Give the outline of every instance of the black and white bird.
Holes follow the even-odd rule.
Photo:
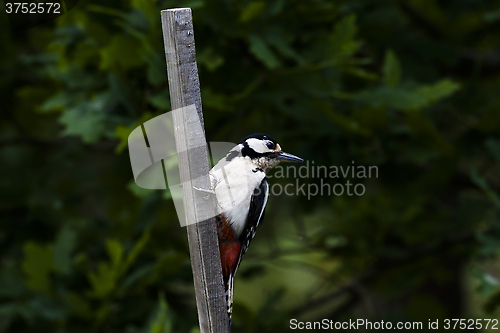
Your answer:
[[[257,133],[244,138],[239,144],[229,151],[226,157],[219,161],[210,172],[212,184],[218,203],[218,214],[216,218],[222,268],[227,300],[228,314],[231,319],[233,299],[233,279],[241,261],[264,216],[264,211],[269,193],[269,186],[266,177],[266,172],[282,161],[297,162],[304,162],[299,157],[283,152],[279,144],[271,137],[265,134]]]

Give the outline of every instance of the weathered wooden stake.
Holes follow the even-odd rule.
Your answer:
[[[197,188],[210,189],[208,176],[209,166],[208,154],[206,149],[196,149],[201,146],[206,147],[201,100],[195,50],[192,16],[190,7],[177,9],[162,10],[161,16],[167,64],[170,95],[173,114],[175,135],[181,180],[182,184],[194,184]],[[186,214],[187,229],[200,327],[201,333],[230,333],[229,319],[227,314],[226,299],[223,283],[216,227],[214,217],[195,224],[207,200],[206,196],[189,186],[183,186],[183,197]],[[194,105],[201,124],[201,131],[193,130],[192,121],[186,113],[174,111]],[[208,177],[199,177],[204,174]]]

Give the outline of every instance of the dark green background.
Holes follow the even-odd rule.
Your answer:
[[[134,185],[127,147],[128,133],[143,122],[170,109],[160,17],[160,9],[190,6],[193,11],[197,56],[208,141],[237,142],[249,133],[264,132],[276,138],[285,150],[321,165],[362,165],[379,167],[379,178],[351,180],[366,185],[364,196],[271,196],[265,219],[235,279],[234,332],[289,332],[289,320],[358,319],[426,322],[437,319],[499,318],[500,178],[500,2],[484,0],[396,0],[150,1],[81,1],[74,9],[54,21],[14,34],[1,6],[0,97],[1,116],[0,135],[0,332],[116,332],[133,333],[198,332],[186,230],[180,227],[168,192],[144,190]],[[307,185],[321,182],[319,178],[299,179]],[[272,178],[272,185],[296,181]],[[326,179],[333,184],[347,179]]]

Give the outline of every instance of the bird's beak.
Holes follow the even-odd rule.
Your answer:
[[[295,163],[303,162],[304,160],[294,155],[281,151],[278,154],[277,159],[280,161],[297,162]]]

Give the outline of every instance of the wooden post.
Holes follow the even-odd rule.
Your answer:
[[[193,187],[210,189],[209,172],[209,163],[203,124],[203,117],[196,59],[192,16],[190,7],[177,9],[162,10],[161,15],[162,25],[167,63],[168,77],[176,143],[177,148],[181,181],[183,185],[183,197],[194,282],[200,327],[201,333],[230,333],[229,319],[227,313],[226,297],[223,282],[215,219],[211,217],[197,224],[203,214],[203,206],[207,205],[207,194],[197,191]],[[191,125],[196,122],[201,123],[200,130]],[[196,112],[190,113],[184,110],[195,107]],[[193,114],[197,119],[192,120]]]

